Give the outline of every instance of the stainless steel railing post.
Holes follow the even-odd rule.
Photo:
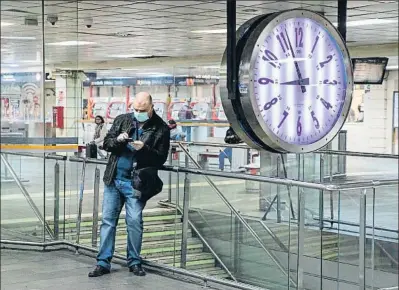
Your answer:
[[[299,225],[298,232],[298,248],[297,271],[297,289],[303,289],[303,283],[304,261],[304,252],[305,218],[305,194],[303,189],[302,188],[299,190],[298,211],[298,227]]]
[[[319,226],[320,230],[323,230],[324,226],[324,192],[323,190],[319,190]],[[320,183],[324,183],[324,156],[322,153],[320,156]]]
[[[360,195],[360,205],[359,228],[359,290],[365,290],[366,288],[365,271],[366,273],[365,260],[366,235],[366,207],[367,189],[363,189]]]
[[[168,191],[168,202],[172,202],[172,172],[169,172],[168,175],[168,186],[169,184]],[[168,165],[171,166],[172,166],[173,157],[172,150],[172,145],[169,151]]]
[[[99,206],[99,197],[100,177],[100,170],[97,166],[95,169],[94,187],[93,208],[93,216],[92,221],[93,219],[92,228],[92,247],[97,247],[98,234]]]
[[[280,187],[279,185],[275,185],[277,186],[276,196],[277,194],[277,210],[276,208],[277,216],[277,223],[281,223],[281,200],[280,191]],[[277,160],[276,164],[277,170],[277,178],[281,177],[280,176],[280,156],[277,156]]]
[[[181,268],[185,269],[186,267],[187,255],[187,250],[188,228],[188,219],[189,209],[190,181],[189,174],[185,173],[184,183],[183,202],[183,208],[182,227],[182,231],[181,252],[181,258],[180,262]],[[185,161],[185,167],[188,168],[189,166],[189,159],[187,155],[186,154]]]
[[[54,168],[54,218],[53,216],[54,222],[54,239],[58,240],[59,236],[59,218],[60,212],[59,214],[60,200],[60,170],[58,161],[56,161]]]
[[[184,182],[183,203],[183,208],[182,227],[182,231],[181,250],[181,254],[180,267],[184,269],[186,268],[187,254],[187,249],[188,229],[188,225],[189,203],[189,180],[188,175],[186,172]]]

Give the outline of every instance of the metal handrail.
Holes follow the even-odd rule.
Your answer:
[[[64,155],[48,154],[44,154],[24,153],[12,152],[2,151],[1,153],[3,154],[19,156],[28,157],[41,158],[55,160],[59,160],[64,161],[68,159],[68,157]]]
[[[262,176],[231,172],[222,172],[218,171],[193,168],[189,168],[165,165],[159,170],[166,171],[194,174],[195,175],[211,176],[234,179],[238,179],[268,183],[289,186],[293,187],[293,186],[311,189],[330,191],[342,191],[358,189],[366,187],[372,188],[399,184],[398,183],[399,179],[391,179],[375,181],[359,182],[360,187],[355,183],[351,183],[352,188],[344,185],[327,184],[313,183],[288,179],[282,178]],[[107,161],[103,160],[77,157],[69,157],[69,161],[74,162],[84,162],[94,164],[101,164],[106,165]]]
[[[311,153],[321,154],[336,155],[342,155],[356,157],[380,158],[393,159],[399,159],[399,155],[395,154],[376,153],[362,152],[350,151],[330,150],[326,150],[321,149]],[[246,144],[237,144],[217,143],[195,142],[171,142],[171,146],[179,147],[179,143],[180,144],[191,146],[217,147],[229,148],[246,149],[254,149]],[[273,152],[269,154],[274,154]]]
[[[290,272],[287,272],[278,260],[267,248],[263,241],[242,216],[227,199],[210,178],[205,174],[204,177],[208,183],[215,191],[220,198],[225,204],[229,209],[241,223],[251,234],[255,239],[264,251],[284,275],[286,275],[291,283],[296,286],[296,284],[291,277]],[[201,167],[183,146],[180,143],[180,147],[189,159],[200,169]]]

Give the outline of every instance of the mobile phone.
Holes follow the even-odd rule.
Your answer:
[[[133,142],[134,141],[133,138],[128,138],[124,140],[127,142]]]

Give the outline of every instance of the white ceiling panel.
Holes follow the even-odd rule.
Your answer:
[[[97,0],[85,1],[67,0],[61,1],[45,0],[45,26],[46,62],[54,65],[65,62],[94,62],[117,59],[114,55],[139,54],[176,57],[223,54],[226,43],[226,1],[103,1]],[[41,54],[42,37],[41,28],[41,1],[1,1],[1,21],[13,25],[1,27],[1,56],[2,64],[8,64],[29,61]],[[326,17],[333,22],[337,22],[337,1],[237,1],[237,26],[256,15],[297,8],[303,8],[325,13]],[[349,45],[368,45],[390,43],[398,43],[398,22],[388,24],[360,26],[348,26],[347,40]],[[348,21],[354,21],[377,18],[398,20],[398,1],[348,1]],[[25,26],[25,16],[37,16],[39,26]],[[59,21],[53,26],[46,21],[48,14],[58,14]],[[54,46],[48,44],[66,41],[76,46]],[[84,21],[91,16],[93,20],[92,28],[87,28]],[[35,37],[36,39],[7,39],[3,37]],[[208,30],[222,30],[215,34],[210,34]],[[201,29],[203,33],[193,33]]]

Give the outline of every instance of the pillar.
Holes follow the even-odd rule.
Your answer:
[[[83,132],[81,123],[83,111],[82,110],[83,82],[86,78],[85,74],[80,71],[65,71],[57,74],[55,83],[56,99],[56,106],[63,108],[64,117],[63,118],[63,128],[56,128],[56,137],[79,137],[79,143],[81,143],[83,139]]]

